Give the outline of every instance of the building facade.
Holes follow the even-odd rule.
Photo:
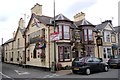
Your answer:
[[[109,41],[108,38],[105,38],[109,35],[110,36],[113,34],[111,34],[113,30],[112,25],[109,23],[102,28],[100,29],[101,30],[101,34],[104,34],[103,41],[103,47],[100,47],[100,51],[104,51],[98,55],[98,52],[96,44],[96,34],[93,30],[97,29],[99,30],[99,27],[97,27],[85,19],[85,13],[81,12],[75,15],[74,17],[74,21],[72,21],[62,14],[59,14],[55,16],[55,28],[54,25],[54,18],[52,17],[46,16],[42,14],[42,5],[39,5],[38,3],[32,8],[31,9],[31,15],[30,19],[26,28],[25,28],[24,24],[24,20],[21,18],[19,22],[19,25],[16,32],[13,33],[13,38],[9,40],[3,44],[4,52],[3,50],[4,61],[7,63],[21,64],[25,64],[31,66],[43,67],[47,68],[51,68],[53,62],[56,62],[56,65],[61,63],[62,67],[69,66],[71,66],[71,63],[74,58],[82,56],[93,56],[97,57],[99,56],[102,58],[106,58],[105,55],[108,57],[109,53],[112,54],[112,48],[111,37]],[[53,36],[51,39],[52,34],[56,34],[54,33],[59,33],[59,40],[55,41],[54,43],[53,38]],[[115,45],[116,43],[116,41],[112,41],[114,42]],[[110,32],[110,33],[108,32],[109,30]],[[115,31],[114,34],[116,34]],[[115,35],[112,36],[116,37],[115,36]],[[113,52],[116,53],[116,51]],[[55,46],[54,44],[55,42]],[[55,51],[55,55],[54,53]]]
[[[102,24],[97,25],[95,29],[99,31],[99,32],[102,37],[101,37],[103,41],[103,46],[100,47],[100,51],[102,51],[100,54],[102,55],[100,57],[104,59],[106,61],[111,57],[117,55],[117,49],[118,41],[117,36],[118,34],[113,27],[112,22],[111,20],[107,20],[101,23]]]

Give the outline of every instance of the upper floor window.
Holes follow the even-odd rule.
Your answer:
[[[105,42],[111,42],[111,33],[108,31],[103,32],[105,33],[104,38],[105,36]]]
[[[87,41],[87,30],[84,30],[84,40]]]
[[[12,42],[12,50],[14,46],[14,42]]]
[[[59,25],[59,33],[60,39],[70,39],[70,27],[67,25]]]
[[[90,29],[84,29],[84,40],[87,41],[92,41],[93,39],[93,31]]]
[[[20,45],[20,39],[18,37],[18,49]]]
[[[93,39],[93,34],[92,30],[88,30],[88,37],[91,42]]]
[[[111,42],[116,42],[116,36],[117,35],[113,34],[111,36]]]

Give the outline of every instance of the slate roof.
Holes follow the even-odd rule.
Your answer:
[[[77,26],[90,25],[94,25],[85,19],[82,19],[82,20],[75,22],[74,22]]]
[[[62,14],[57,14],[59,15],[55,16],[55,20],[61,20],[68,21],[72,21],[66,17]]]
[[[116,30],[115,31],[120,33],[120,26],[116,26],[118,27],[112,27]]]
[[[108,22],[107,22],[100,24],[96,25],[96,29],[101,30],[103,29],[107,26]]]
[[[51,17],[46,16],[42,15],[43,16],[36,15],[36,18],[41,22],[45,24],[52,24],[53,18]]]
[[[3,44],[9,43],[15,40],[13,39],[15,38],[12,38],[10,39]]]

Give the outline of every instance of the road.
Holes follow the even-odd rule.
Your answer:
[[[79,79],[79,78],[84,79],[88,79],[90,80],[91,77],[91,79],[94,78],[110,78],[109,80],[113,80],[112,78],[116,78],[117,80],[118,76],[118,71],[119,73],[118,69],[111,69],[107,72],[104,72],[94,73],[90,75],[74,74],[70,71],[72,70],[67,71],[67,73],[63,71],[59,72],[61,71],[54,73],[52,73],[48,71],[44,71],[39,69],[29,68],[24,68],[17,66],[19,65],[14,65],[10,64],[2,63],[2,71],[0,71],[0,76],[1,74],[2,78],[7,78],[7,80],[9,79],[12,80],[21,79],[23,80],[23,78],[26,80],[32,80],[30,79],[37,78],[33,80],[39,79],[37,80],[41,79],[54,78],[72,78],[70,79],[74,78]]]

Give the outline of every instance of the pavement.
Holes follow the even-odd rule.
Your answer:
[[[66,75],[72,73],[72,71],[70,70],[59,70],[61,71],[56,71],[57,75],[58,74]]]

